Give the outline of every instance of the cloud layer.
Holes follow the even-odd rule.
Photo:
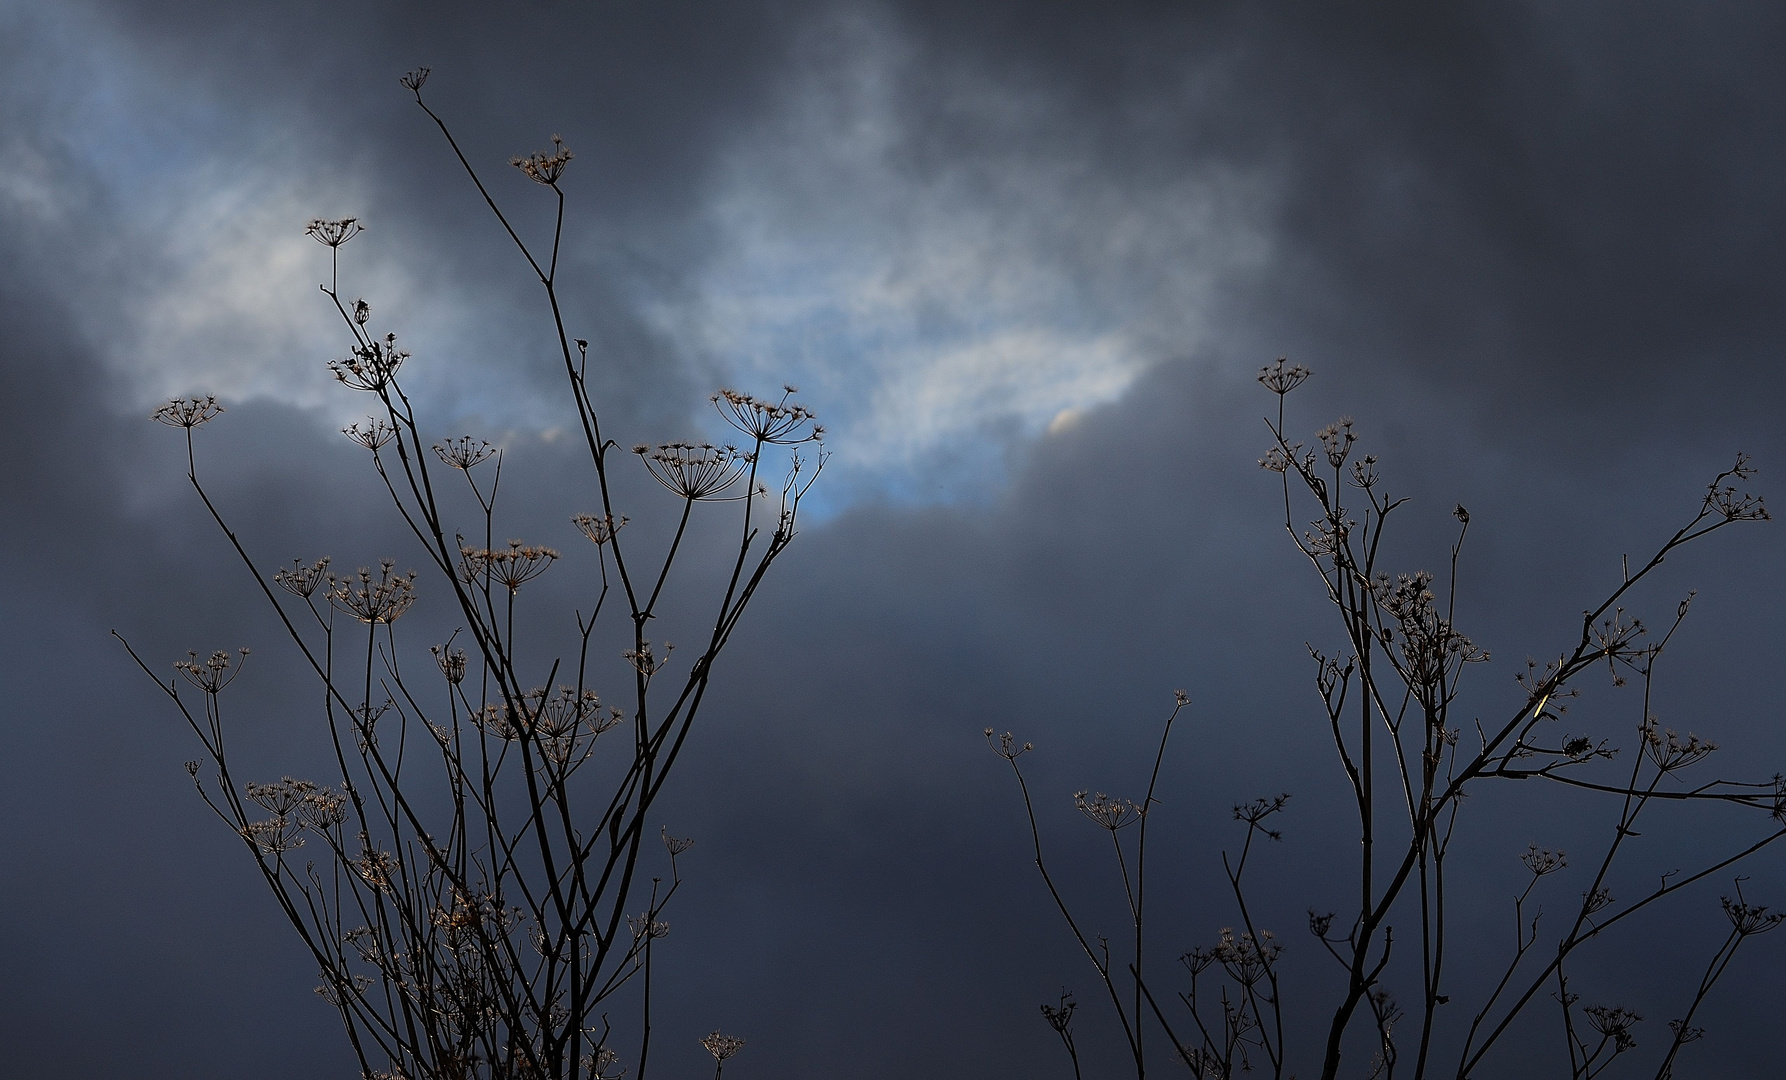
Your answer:
[[[348,1068],[307,962],[178,767],[194,751],[105,631],[116,627],[159,663],[214,645],[256,644],[240,751],[269,776],[324,767],[302,680],[184,484],[181,448],[143,417],[163,395],[216,391],[230,408],[200,446],[217,495],[264,558],[414,559],[358,453],[333,430],[361,413],[322,365],[343,346],[321,297],[327,254],[301,234],[309,216],[363,216],[371,230],[345,249],[344,282],[411,346],[418,402],[446,437],[467,430],[505,445],[515,474],[514,534],[572,549],[568,514],[589,508],[538,286],[395,75],[429,62],[435,99],[530,243],[550,234],[549,206],[504,163],[560,131],[574,151],[564,297],[621,443],[721,433],[703,399],[716,386],[799,384],[833,432],[821,516],[799,539],[723,672],[722,697],[665,806],[670,825],[699,839],[665,977],[665,1069],[699,1068],[698,1036],[717,1025],[749,1037],[737,1076],[1064,1076],[1035,1004],[1076,988],[1091,1054],[1117,1039],[1029,861],[1021,806],[979,734],[987,726],[1037,742],[1032,775],[1051,849],[1079,898],[1113,927],[1116,895],[1067,792],[1135,793],[1175,687],[1194,699],[1160,807],[1159,967],[1234,919],[1216,883],[1233,802],[1289,789],[1286,837],[1261,863],[1300,978],[1325,979],[1299,921],[1349,886],[1344,802],[1303,664],[1338,633],[1283,529],[1254,371],[1285,352],[1318,372],[1291,401],[1298,432],[1350,413],[1408,510],[1396,568],[1442,568],[1460,500],[1473,516],[1460,596],[1471,636],[1496,654],[1469,690],[1484,717],[1510,707],[1513,671],[1569,642],[1582,605],[1616,584],[1620,557],[1662,540],[1737,449],[1755,454],[1766,491],[1781,468],[1783,25],[1766,4],[1691,14],[1667,5],[1341,11],[976,4],[417,6],[94,5],[4,9],[0,199],[0,391],[13,419],[0,497],[6,592],[0,607],[0,864],[7,866],[0,1031],[33,1077],[307,1075]],[[1702,590],[1651,709],[1768,774],[1786,755],[1766,676],[1783,581],[1777,535],[1759,526],[1673,561],[1634,606],[1658,621],[1690,587]],[[1581,803],[1519,791],[1482,799],[1458,918],[1480,927],[1454,970],[1472,987],[1496,958],[1509,872],[1528,842],[1586,850],[1610,826]],[[1718,881],[1576,972],[1584,988],[1650,1014],[1648,1049],[1718,933]],[[1733,970],[1692,1068],[1755,1076],[1774,1060],[1764,1013],[1782,971],[1761,938]],[[1692,819],[1638,852],[1628,889],[1726,836],[1726,825]],[[1640,704],[1595,683],[1570,720],[1624,733]],[[1743,887],[1769,903],[1786,884],[1772,855]]]

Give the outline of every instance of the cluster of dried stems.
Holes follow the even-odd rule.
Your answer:
[[[1590,1080],[1637,1047],[1638,1014],[1619,1005],[1583,1005],[1569,983],[1569,962],[1589,941],[1695,883],[1727,873],[1786,834],[1786,782],[1778,775],[1752,783],[1692,776],[1716,745],[1663,727],[1652,712],[1652,688],[1657,662],[1690,608],[1690,593],[1656,637],[1622,607],[1627,595],[1678,549],[1731,524],[1768,519],[1763,503],[1734,486],[1754,475],[1746,457],[1712,480],[1696,513],[1582,619],[1578,640],[1543,667],[1528,660],[1516,700],[1500,722],[1463,724],[1452,714],[1464,669],[1489,657],[1455,628],[1457,567],[1470,515],[1459,505],[1447,585],[1425,572],[1392,576],[1379,567],[1389,517],[1406,502],[1383,491],[1374,456],[1355,457],[1353,423],[1343,419],[1318,433],[1319,450],[1286,440],[1283,401],[1310,373],[1281,360],[1258,377],[1279,402],[1263,467],[1282,476],[1285,526],[1340,616],[1345,642],[1337,657],[1310,648],[1327,730],[1355,806],[1358,841],[1354,897],[1341,914],[1309,911],[1309,933],[1343,973],[1327,987],[1312,985],[1287,1026],[1280,939],[1260,924],[1244,877],[1258,841],[1279,839],[1272,820],[1285,809],[1288,795],[1259,799],[1233,808],[1245,833],[1221,863],[1238,922],[1211,945],[1185,951],[1176,1002],[1145,968],[1147,832],[1168,739],[1189,698],[1181,690],[1161,733],[1151,776],[1140,802],[1077,793],[1077,808],[1108,833],[1127,906],[1126,958],[1112,958],[1109,939],[1089,934],[1050,873],[1020,758],[1032,745],[985,731],[994,750],[1010,764],[1027,811],[1037,867],[1069,930],[1091,961],[1127,1043],[1129,1061],[1138,1079],[1147,1071],[1150,1026],[1165,1036],[1164,1051],[1202,1080],[1225,1080],[1243,1071],[1288,1077],[1292,1050],[1314,1051],[1322,1080],[1338,1077],[1343,1059],[1363,1054],[1362,1077],[1483,1076],[1529,1009],[1554,1007],[1572,1080]],[[1451,1005],[1456,979],[1446,968],[1448,934],[1447,864],[1466,795],[1496,781],[1544,780],[1606,803],[1611,829],[1559,931],[1543,934],[1534,892],[1569,863],[1563,852],[1530,847],[1511,903],[1515,933],[1505,967],[1490,976],[1473,1005]],[[1760,825],[1744,840],[1696,845],[1697,866],[1669,873],[1634,897],[1616,898],[1609,889],[1612,869],[1644,818],[1684,804],[1708,804],[1754,815]],[[1683,1048],[1705,1034],[1694,1020],[1741,945],[1786,918],[1742,897],[1741,877],[1721,905],[1730,928],[1663,1038],[1653,1076],[1671,1078]],[[1622,765],[1611,741],[1554,731],[1581,677],[1598,664],[1637,687],[1636,751]],[[1079,1074],[1072,994],[1041,1008]],[[1316,514],[1309,529],[1297,528],[1296,496],[1310,498]],[[1392,986],[1411,990],[1413,1015],[1399,1003]]]
[[[623,1073],[604,1007],[629,982],[644,994],[632,1075],[645,1077],[651,1048],[650,987],[653,942],[668,932],[664,909],[679,888],[675,859],[690,843],[649,827],[653,807],[705,701],[713,668],[772,564],[794,538],[798,507],[824,459],[797,449],[820,438],[811,413],[785,395],[768,401],[725,390],[713,403],[743,437],[741,446],[637,447],[647,469],[680,503],[672,541],[656,555],[629,549],[611,487],[611,451],[585,378],[588,344],[567,335],[556,278],[566,198],[558,183],[571,156],[561,143],[512,163],[557,199],[550,255],[543,259],[517,234],[441,120],[422,99],[425,68],[404,78],[545,290],[600,509],[573,517],[601,571],[565,652],[541,655],[517,645],[523,590],[561,557],[546,545],[496,541],[502,453],[473,437],[435,443],[424,432],[399,373],[409,354],[370,329],[371,305],[339,294],[339,249],[362,229],[357,220],[312,221],[307,232],[330,250],[330,283],[322,288],[353,337],[349,356],[330,365],[340,383],[371,398],[374,416],[344,432],[363,447],[461,628],[422,662],[394,629],[419,596],[418,576],[390,562],[352,574],[332,574],[327,557],[268,572],[247,551],[198,477],[193,432],[222,412],[214,397],[170,401],[155,417],[185,433],[190,481],[320,682],[339,781],[240,782],[230,767],[222,699],[248,651],[190,656],[166,682],[143,665],[193,728],[210,761],[187,765],[203,798],[240,838],[322,973],[318,993],[338,1011],[365,1077],[383,1080],[611,1080]],[[735,551],[722,551],[721,588],[686,666],[672,667],[669,646],[649,637],[696,504],[735,499],[740,518]],[[482,513],[466,537],[443,509],[445,486],[464,483]],[[599,620],[630,622],[623,656],[591,655]],[[701,1041],[720,1069],[744,1042],[716,1031]],[[789,456],[778,498],[758,479],[772,450]],[[648,841],[668,848],[667,875],[650,873]],[[613,705],[596,696],[597,682],[612,686]]]

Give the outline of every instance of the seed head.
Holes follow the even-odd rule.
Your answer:
[[[349,358],[329,361],[328,366],[339,382],[352,389],[378,393],[387,387],[402,364],[411,354],[395,348],[395,334],[388,334],[382,339],[370,339],[366,344],[354,347]]]
[[[577,514],[571,520],[583,534],[599,547],[603,546],[612,540],[614,536],[630,519],[623,515],[617,520],[611,515],[598,516],[587,514]]]
[[[1258,380],[1269,389],[1281,396],[1286,394],[1304,382],[1311,374],[1310,370],[1300,365],[1288,366],[1287,358],[1279,358],[1275,364],[1261,369]]]
[[[330,559],[327,555],[306,566],[300,560],[294,559],[291,569],[281,569],[273,574],[274,582],[287,591],[307,600],[315,591],[324,579]]]
[[[1527,851],[1520,856],[1520,860],[1532,873],[1535,877],[1541,877],[1566,867],[1566,852],[1559,850],[1541,849],[1534,844],[1529,846]]]
[[[171,399],[151,413],[151,418],[166,425],[189,430],[208,422],[225,410],[212,394],[201,397]]]
[[[1590,1026],[1613,1041],[1615,1053],[1628,1050],[1636,1046],[1636,1041],[1631,1032],[1631,1027],[1643,1019],[1641,1015],[1622,1007],[1588,1006],[1582,1011],[1587,1015]]]
[[[510,540],[507,549],[485,549],[466,546],[461,548],[462,560],[459,569],[459,578],[469,584],[480,582],[502,584],[513,596],[523,583],[543,573],[560,556],[556,550],[542,546],[524,544],[518,540]]]
[[[472,468],[494,455],[498,451],[489,443],[467,435],[443,444],[436,444],[432,449],[442,462],[455,469],[468,472]]]
[[[651,447],[643,444],[633,447],[651,474],[663,487],[689,501],[714,500],[743,476],[755,460],[755,455],[731,446],[698,445],[679,442]],[[747,496],[729,496],[734,500]]]
[[[363,428],[357,423],[341,430],[349,439],[376,453],[395,436],[397,430],[382,420],[368,417],[367,425]]]
[[[1098,825],[1112,832],[1119,830],[1139,819],[1145,813],[1144,808],[1126,799],[1114,798],[1100,792],[1093,794],[1084,791],[1074,792],[1075,807]]]
[[[555,134],[551,138],[552,146],[550,150],[537,151],[524,157],[513,157],[509,163],[520,169],[531,179],[537,183],[548,186],[555,186],[573,155],[563,144],[561,137]]]
[[[801,404],[790,401],[794,388],[786,386],[783,397],[776,401],[761,399],[730,389],[722,389],[710,398],[726,422],[759,444],[792,445],[822,439],[823,427],[809,426],[814,417],[813,412]]]
[[[467,654],[463,648],[449,648],[445,646],[438,645],[429,647],[443,675],[451,685],[457,685],[463,681],[467,667]]]
[[[716,1062],[723,1062],[738,1053],[745,1044],[745,1040],[740,1037],[725,1035],[716,1030],[701,1039],[701,1044],[714,1058]]]
[[[232,672],[230,654],[218,649],[201,662],[196,651],[188,651],[189,660],[176,662],[175,667],[187,681],[208,695],[215,695],[230,684],[241,671],[239,663]],[[247,647],[238,650],[238,654],[243,660],[251,653]]]
[[[652,919],[650,912],[626,918],[635,941],[648,938],[661,938],[668,935],[671,926],[667,921]]]
[[[404,575],[394,574],[394,561],[385,560],[380,563],[380,573],[375,579],[369,569],[361,567],[353,577],[338,579],[331,576],[327,597],[331,605],[368,624],[392,624],[412,606],[416,598],[413,582],[417,575],[413,570]]]
[[[306,234],[331,249],[337,248],[365,230],[356,217],[336,220],[311,219],[306,226]]]
[[[1742,895],[1741,884],[1744,879],[1739,877],[1736,882],[1737,897],[1733,900],[1729,897],[1721,897],[1721,904],[1726,915],[1738,935],[1744,937],[1773,930],[1786,920],[1786,913],[1770,913],[1767,906],[1748,904]]]
[[[1040,1009],[1050,1027],[1058,1033],[1065,1035],[1070,1027],[1074,1011],[1078,1005],[1071,992],[1063,989],[1058,1007],[1047,1003],[1041,1004]]]

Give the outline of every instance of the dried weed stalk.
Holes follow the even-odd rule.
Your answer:
[[[348,356],[329,365],[342,386],[369,396],[374,416],[344,433],[365,448],[397,511],[418,542],[426,577],[390,562],[339,575],[326,557],[268,572],[248,552],[199,478],[193,432],[223,411],[213,397],[172,401],[154,415],[186,436],[190,482],[320,681],[339,780],[240,783],[226,749],[223,695],[247,654],[190,655],[165,682],[144,667],[192,726],[210,762],[187,765],[202,797],[238,835],[321,971],[320,995],[338,1011],[365,1078],[612,1080],[622,1074],[603,1006],[630,982],[645,994],[633,1074],[643,1080],[649,1060],[651,948],[670,929],[663,912],[680,885],[675,860],[691,843],[660,830],[668,873],[650,877],[651,812],[705,702],[714,666],[774,562],[793,540],[800,502],[823,463],[811,414],[787,395],[766,402],[727,390],[715,402],[744,439],[740,446],[643,448],[646,467],[674,496],[679,521],[668,549],[651,555],[628,547],[611,487],[612,451],[585,379],[588,345],[566,333],[556,275],[566,198],[560,182],[571,156],[561,143],[512,163],[557,201],[550,253],[543,259],[518,235],[423,94],[425,68],[402,81],[440,131],[543,288],[601,506],[572,520],[593,546],[574,557],[542,545],[496,539],[502,453],[471,436],[437,443],[426,434],[401,381],[409,353],[370,329],[371,305],[339,293],[339,249],[362,230],[358,220],[312,221],[307,232],[330,250],[330,282],[323,288],[352,337]],[[740,528],[694,648],[676,656],[649,636],[697,503],[734,499]],[[517,644],[532,584],[563,558],[594,556],[601,577],[565,653],[540,655]],[[421,669],[396,627],[426,589],[462,624]],[[465,483],[481,512],[469,539],[450,522],[440,494],[448,483]],[[598,621],[620,617],[631,643],[615,665],[590,652]],[[772,450],[788,456],[786,477],[775,494],[759,481]],[[743,1042],[716,1033],[702,1042],[723,1063]],[[616,704],[596,695],[603,680]]]
[[[1663,726],[1652,713],[1652,689],[1657,663],[1690,609],[1691,594],[1679,603],[1667,628],[1655,636],[1623,606],[1629,593],[1677,550],[1729,525],[1769,519],[1762,501],[1737,487],[1754,475],[1746,456],[1711,481],[1695,514],[1581,619],[1579,638],[1543,667],[1530,660],[1518,677],[1519,693],[1501,721],[1462,723],[1452,714],[1465,670],[1489,657],[1455,627],[1457,569],[1471,516],[1459,505],[1447,583],[1426,572],[1390,575],[1378,561],[1388,520],[1405,501],[1385,493],[1374,456],[1355,456],[1353,421],[1344,418],[1317,433],[1318,449],[1286,440],[1284,400],[1310,373],[1281,360],[1258,377],[1279,403],[1270,448],[1259,464],[1282,478],[1285,526],[1339,614],[1345,643],[1337,656],[1309,648],[1327,731],[1352,798],[1358,832],[1354,894],[1342,913],[1309,911],[1310,936],[1338,967],[1337,987],[1323,1002],[1317,983],[1297,1018],[1327,1017],[1319,1030],[1286,1031],[1281,940],[1260,924],[1244,878],[1257,841],[1280,839],[1273,820],[1287,808],[1287,794],[1236,805],[1244,836],[1221,864],[1239,922],[1180,958],[1189,976],[1174,1001],[1156,994],[1157,980],[1145,969],[1147,828],[1168,740],[1188,697],[1181,690],[1165,723],[1144,798],[1138,803],[1079,792],[1075,806],[1109,835],[1128,913],[1125,960],[1112,959],[1109,939],[1091,936],[1055,884],[1019,758],[1032,747],[986,729],[994,750],[1010,764],[1027,811],[1036,865],[1071,933],[1091,961],[1127,1043],[1129,1063],[1139,1079],[1151,1064],[1143,1034],[1152,1026],[1164,1035],[1169,1054],[1201,1080],[1227,1080],[1242,1072],[1292,1077],[1291,1044],[1303,1044],[1323,1080],[1335,1080],[1343,1061],[1362,1054],[1366,1077],[1484,1076],[1532,1007],[1555,1008],[1571,1080],[1591,1080],[1639,1045],[1634,1032],[1642,1017],[1618,1004],[1583,1005],[1569,986],[1568,964],[1583,946],[1690,885],[1727,873],[1786,834],[1786,782],[1778,775],[1753,782],[1696,776],[1717,745]],[[1525,872],[1511,904],[1516,934],[1506,963],[1481,986],[1447,972],[1447,943],[1460,927],[1448,917],[1447,868],[1465,796],[1496,781],[1546,781],[1597,800],[1613,820],[1603,847],[1583,861],[1533,845],[1520,858]],[[1725,807],[1755,819],[1748,837],[1670,856],[1697,860],[1628,898],[1609,889],[1614,863],[1655,812],[1689,804]],[[1786,919],[1743,898],[1741,878],[1721,906],[1730,929],[1669,1029],[1654,1063],[1656,1080],[1671,1078],[1683,1048],[1705,1034],[1694,1018],[1744,942]],[[1588,734],[1554,733],[1579,680],[1599,665],[1619,684],[1636,683],[1635,753]],[[1561,929],[1542,934],[1535,894],[1574,862],[1584,867],[1578,899],[1567,899]],[[1079,1071],[1069,1006],[1042,1009]],[[1298,528],[1297,496],[1312,500],[1313,522]],[[1391,985],[1411,989],[1412,1016],[1401,1007]],[[1481,990],[1473,1004],[1452,1004],[1454,992]]]

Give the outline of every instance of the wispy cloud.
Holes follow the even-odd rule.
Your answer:
[[[869,485],[896,491],[939,452],[963,461],[962,449],[1041,434],[1058,417],[1114,401],[1153,363],[1195,353],[1210,333],[1210,314],[1225,281],[1253,272],[1268,254],[1260,219],[1271,198],[1269,180],[1216,163],[1184,173],[1124,175],[1099,160],[1099,133],[1060,126],[1058,105],[1041,89],[1004,85],[981,73],[920,71],[893,25],[855,12],[812,33],[800,75],[791,79],[773,116],[737,136],[713,182],[708,212],[719,239],[685,295],[654,304],[659,330],[742,381],[798,381],[832,427],[839,465]],[[972,155],[937,147],[939,115],[948,119],[949,141],[987,139]],[[1002,145],[994,132],[1023,131]]]

